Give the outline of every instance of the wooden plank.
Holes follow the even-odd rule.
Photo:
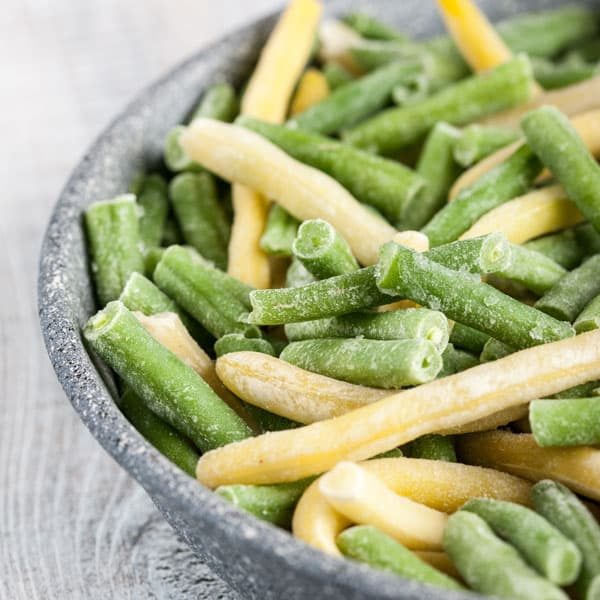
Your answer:
[[[14,600],[58,598],[219,598],[227,600],[237,597],[177,538],[138,485],[110,459],[80,423],[56,381],[43,348],[36,312],[37,253],[49,212],[72,167],[98,132],[136,92],[180,59],[221,34],[280,5],[278,0],[222,0],[218,3],[193,0],[179,0],[176,5],[168,0],[107,0],[69,1],[4,0],[0,14],[0,52],[5,58],[0,89],[0,127],[3,133],[3,150],[0,168],[2,217],[0,221],[0,475],[0,598]]]

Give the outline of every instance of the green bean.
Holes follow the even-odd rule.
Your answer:
[[[299,221],[296,219],[278,204],[274,203],[270,208],[265,229],[260,239],[260,247],[268,254],[275,256],[292,256],[292,245],[298,229]]]
[[[488,285],[476,280],[468,274],[452,270],[400,245],[391,242],[384,245],[377,268],[377,285],[381,291],[407,298],[435,310],[441,310],[446,316],[486,333],[507,344],[520,349],[569,337],[574,333],[570,325],[557,320],[534,308],[523,304]]]
[[[455,348],[453,344],[449,343],[444,350],[442,354],[443,365],[442,369],[438,375],[438,377],[445,377],[463,371],[479,364],[479,359],[471,353]]]
[[[582,249],[586,256],[600,253],[600,235],[590,223],[587,223],[574,228],[574,233],[578,243]]]
[[[217,488],[214,492],[237,507],[251,514],[260,519],[286,529],[290,529],[293,513],[296,505],[305,490],[315,478],[307,478],[295,482],[269,485],[225,485]]]
[[[597,600],[600,596],[600,576],[596,576],[586,585],[586,600]]]
[[[550,58],[559,54],[582,40],[591,47],[584,56],[586,60],[593,61],[600,59],[600,51],[593,47],[593,42],[588,39],[597,32],[598,26],[595,14],[585,7],[569,5],[560,8],[523,14],[502,21],[496,24],[496,29],[513,53],[523,53],[531,56]],[[441,35],[426,41],[424,45],[438,52],[458,55],[458,51],[452,40],[447,36]]]
[[[458,347],[463,348],[473,353],[478,354],[483,350],[485,344],[490,337],[490,336],[482,332],[478,331],[459,322],[456,322],[450,333],[450,342]]]
[[[405,455],[404,454],[400,448],[394,448],[392,449],[375,456],[373,459],[388,458],[395,458],[402,457]]]
[[[216,339],[228,333],[245,333],[260,337],[257,329],[239,321],[248,309],[224,283],[229,276],[215,268],[195,252],[180,246],[171,246],[165,252],[154,273],[154,278],[157,285],[206,328]]]
[[[129,310],[120,301],[113,301],[102,311],[91,317],[84,329],[84,336],[96,353],[114,370],[154,413],[191,439],[200,450],[204,451],[249,437],[253,433],[242,419],[218,397],[209,385],[205,383],[199,375],[153,338],[143,327]]]
[[[569,60],[574,59],[580,60],[584,62],[598,63],[600,60],[600,39],[595,38],[583,40],[583,41],[571,47],[571,49],[567,54],[565,58]]]
[[[390,303],[394,299],[379,291],[375,282],[375,267],[368,267],[356,271],[296,288],[257,290],[251,293],[252,312],[248,318],[251,323],[266,325],[284,324],[337,316]],[[498,248],[502,249],[501,234],[491,234],[477,239],[462,241],[436,249],[432,256],[441,263],[456,266],[463,261],[459,266],[473,272],[478,272],[493,267],[504,258],[501,252],[497,252]]]
[[[275,352],[270,342],[261,338],[250,338],[241,333],[231,333],[225,335],[217,340],[214,346],[215,354],[219,357],[231,352],[248,351],[259,352],[275,356]]]
[[[234,88],[228,83],[222,82],[215,84],[209,88],[192,114],[190,121],[199,118],[209,118],[227,122],[232,122],[238,111],[238,103],[236,94]]]
[[[345,140],[356,146],[371,149],[383,154],[393,153],[421,139],[439,121],[446,121],[454,125],[462,125],[483,117],[525,102],[531,97],[533,80],[530,64],[526,57],[521,56],[507,62],[493,70],[467,79],[440,91],[418,104],[405,107],[389,109],[346,132]]]
[[[562,446],[576,446],[600,444],[600,398],[596,397],[589,398],[579,398],[548,400],[538,400],[531,402],[529,410],[529,416],[532,432],[538,445],[543,447]]]
[[[544,480],[535,484],[532,489],[532,498],[534,508],[578,547],[582,555],[582,568],[576,586],[581,595],[587,600],[597,598],[597,578],[592,589],[593,579],[600,574],[600,527],[592,515],[576,496],[565,486],[557,482],[549,480]],[[595,589],[596,595],[590,592]]]
[[[304,266],[300,261],[295,258],[293,258],[286,274],[286,287],[301,287],[317,281],[317,280]]]
[[[136,202],[134,195],[128,194],[109,200],[92,203],[85,211],[85,221],[92,274],[94,279],[97,298],[101,305],[118,298],[131,272],[144,272],[144,260],[142,255]]]
[[[511,280],[520,284],[539,295],[542,295],[549,291],[560,279],[566,275],[567,271],[556,262],[540,253],[516,244],[510,245],[512,259],[510,263],[506,268],[499,270],[496,274]]]
[[[544,89],[550,90],[568,86],[593,77],[598,72],[598,68],[595,64],[586,63],[580,60],[572,58],[568,60],[564,60],[559,63],[555,63],[546,59],[534,58],[532,64],[535,78]]]
[[[448,268],[465,273],[483,274],[500,272],[508,268],[511,262],[513,248],[503,233],[491,233],[481,237],[458,241],[438,246],[424,253],[427,258]]]
[[[557,529],[542,517],[530,509],[510,502],[484,498],[476,498],[468,501],[461,509],[475,514],[482,518],[496,534],[508,542],[518,550],[526,561],[554,584],[561,586],[572,584],[578,576],[582,560],[580,550]]]
[[[387,218],[394,223],[400,219],[404,204],[412,199],[421,200],[426,183],[417,173],[398,162],[385,159],[311,132],[295,130],[246,117],[241,117],[235,122],[260,134],[298,160],[325,172],[337,180],[360,201],[376,208]]]
[[[225,293],[233,298],[246,309],[249,310],[251,306],[250,301],[250,293],[254,288],[229,275],[225,272],[217,268],[214,268],[212,264],[197,253],[193,248],[183,247],[178,247],[178,249],[172,251],[172,254],[183,257],[182,249],[186,251],[190,256],[187,260],[194,264],[197,269],[201,268],[210,269],[209,274]],[[165,253],[172,249],[168,247]]]
[[[359,266],[347,242],[335,229],[332,225],[321,219],[315,219],[302,222],[299,228],[292,247],[293,255],[318,279],[324,279],[357,271]]]
[[[523,247],[529,250],[535,251],[554,261],[565,269],[570,270],[578,266],[583,259],[585,254],[577,240],[574,229],[569,229],[556,233],[547,235],[525,243]]]
[[[403,448],[404,452],[408,457],[418,459],[439,460],[449,462],[457,462],[456,454],[454,446],[454,441],[452,436],[446,436],[438,434],[429,434],[416,439]]]
[[[424,57],[427,56],[427,51],[422,47],[413,43],[399,42],[396,40],[365,40],[364,42],[355,44],[350,48],[350,54],[352,58],[362,70],[370,72],[394,62],[405,62],[416,61],[424,65]]]
[[[423,47],[432,52],[447,56],[449,58],[457,63],[462,63],[463,67],[463,77],[470,72],[470,69],[464,60],[459,50],[452,39],[447,35],[442,34],[427,39],[422,42]]]
[[[280,415],[275,414],[259,407],[244,403],[244,409],[258,426],[261,432],[265,433],[273,431],[281,431],[295,428],[300,426],[300,424]]]
[[[215,269],[211,273],[213,277],[226,292],[236,299],[238,302],[248,310],[251,308],[250,297],[250,293],[253,289],[253,288],[234,277],[219,269]],[[192,255],[198,256],[201,262],[205,262],[196,252],[191,251]]]
[[[556,399],[561,399],[584,398],[589,396],[593,394],[595,389],[600,383],[599,381],[592,381],[572,387],[557,393],[551,396],[551,398]]]
[[[237,98],[234,90],[227,82],[214,85],[209,89],[193,112],[190,121],[200,117],[216,119],[228,122],[233,120],[238,110]],[[181,146],[179,139],[181,135],[185,130],[184,126],[179,125],[172,128],[167,134],[164,147],[164,159],[169,169],[174,172],[187,171],[197,172],[204,170],[201,166],[189,158]]]
[[[589,302],[574,322],[574,328],[577,333],[582,333],[586,331],[590,331],[600,327],[600,295],[597,295]]]
[[[130,311],[139,311],[148,316],[165,312],[172,312],[177,314],[186,328],[195,339],[204,347],[212,347],[213,340],[212,336],[183,310],[178,305],[147,278],[138,273],[132,273],[125,285],[119,299]]]
[[[596,15],[585,7],[573,5],[567,5],[556,9],[523,14],[515,18],[509,19],[498,24],[497,29],[499,33],[513,52],[521,52],[534,56],[550,58],[558,54],[575,43],[590,37],[597,32],[598,26]]]
[[[288,121],[290,126],[311,131],[318,133],[329,134],[337,132],[372,114],[381,108],[389,101],[392,91],[395,86],[408,80],[421,71],[421,66],[417,61],[408,63],[392,63],[374,71],[333,91],[330,96]]]
[[[494,126],[485,126],[476,124],[472,124],[464,128],[454,146],[454,158],[458,164],[464,167],[468,167],[472,165],[493,153],[497,150],[516,141],[521,136],[518,131],[504,127]]]
[[[456,240],[482,216],[494,208],[526,192],[542,170],[541,163],[528,146],[524,145],[508,158],[478,179],[471,185],[463,189],[453,201],[440,210],[422,230],[429,238],[431,246],[435,246]]]
[[[344,22],[362,36],[368,39],[383,40],[391,40],[403,42],[408,40],[407,36],[403,33],[381,21],[367,14],[358,12],[353,12],[346,15],[343,19]]]
[[[144,275],[151,278],[158,262],[161,260],[163,253],[164,255],[165,248],[156,246],[147,250],[144,255]]]
[[[181,231],[177,222],[173,215],[169,214],[166,220],[163,228],[162,245],[166,247],[176,244],[184,243],[183,237]]]
[[[285,333],[290,341],[298,341],[310,339],[335,338],[350,338],[357,337],[380,340],[419,339],[425,339],[433,343],[440,352],[444,351],[448,342],[448,321],[442,313],[425,309],[412,309],[408,309],[378,313],[363,312],[316,320],[296,323],[290,323],[285,326]]]
[[[514,548],[496,537],[485,521],[474,513],[460,510],[449,517],[444,533],[444,548],[462,576],[472,589],[480,593],[502,598],[509,598],[513,600],[531,600],[535,598],[547,600],[567,600],[567,595],[547,580],[541,577],[524,562]]]
[[[181,135],[188,129],[183,125],[176,125],[169,130],[165,138],[163,150],[164,161],[171,172],[201,172],[204,170],[202,166],[189,157],[181,145],[180,140]]]
[[[564,114],[555,107],[544,106],[525,115],[521,121],[521,126],[529,144],[542,161],[552,172],[565,189],[567,197],[573,201],[596,230],[600,232],[600,168],[577,132]]]
[[[590,301],[600,293],[600,255],[596,255],[586,260],[580,267],[568,273],[557,282],[535,305],[538,309],[556,318],[573,322]]]
[[[435,125],[428,136],[416,167],[417,173],[423,177],[426,182],[426,192],[407,200],[401,215],[401,221],[404,226],[415,229],[422,228],[446,202],[448,192],[460,171],[454,160],[453,151],[454,146],[460,135],[460,131],[443,121]]]
[[[272,334],[266,333],[264,334],[264,338],[269,342],[272,347],[275,354],[277,358],[289,342],[288,341],[283,334],[282,330],[271,333]]]
[[[517,351],[512,347],[500,341],[490,337],[485,344],[480,355],[480,362],[489,362],[501,359]]]
[[[325,317],[333,317],[380,305],[387,304],[393,300],[378,290],[374,280],[376,268],[368,267],[363,269],[296,288],[257,290],[250,295],[253,311],[249,316],[249,322],[265,325],[273,325],[308,321]],[[480,238],[459,242],[435,249],[432,256],[438,262],[478,273],[493,268],[504,261],[502,249],[506,243],[501,234],[491,234]]]
[[[229,225],[223,209],[218,200],[215,179],[208,171],[200,173],[183,173],[177,176],[171,181],[169,189],[172,205],[186,243],[198,250],[202,256],[214,262],[216,266],[222,269],[226,268],[227,260],[227,246],[229,235]]]
[[[428,341],[420,339],[391,340],[347,339],[338,339],[307,340],[290,343],[280,354],[281,359],[301,368],[347,382],[382,388],[396,388],[423,383],[434,379],[442,367],[442,360],[434,345]]]
[[[163,234],[163,229],[168,213],[168,206],[167,185],[163,177],[157,174],[151,174],[137,179],[132,186],[132,192],[136,195],[137,203],[140,208],[139,227],[140,237],[141,241],[146,249],[158,246],[161,242]]]
[[[528,305],[532,305],[538,297],[528,290],[521,284],[509,279],[497,276],[496,274],[490,274],[485,281],[502,292]]]
[[[433,92],[431,80],[424,74],[415,77],[413,81],[396,86],[392,92],[392,101],[398,106],[406,106],[420,102],[429,96]]]
[[[200,456],[198,451],[188,439],[184,437],[168,424],[157,416],[130,390],[126,390],[118,403],[119,407],[135,428],[163,455],[189,475],[195,477],[196,464]]]
[[[394,573],[402,577],[445,589],[459,590],[463,588],[453,579],[432,567],[423,561],[415,554],[395,540],[374,527],[364,525],[348,528],[337,537],[337,545],[345,556],[367,564],[375,568]]]
[[[247,318],[250,323],[265,325],[276,325],[342,315],[362,309],[391,303],[390,296],[379,291],[375,281],[375,267],[367,267],[355,272],[319,281],[299,287],[253,291],[250,295],[253,310]]]
[[[422,87],[425,82],[428,92],[433,93],[461,79],[467,75],[469,70],[461,56],[453,46],[438,47],[433,43],[427,42],[422,44],[390,41],[367,41],[361,44],[353,46],[350,50],[350,54],[359,66],[368,72],[394,62],[412,62],[416,61],[422,66],[422,71],[405,83],[409,85],[415,85]],[[422,80],[421,85],[418,80]]]
[[[347,69],[335,62],[328,62],[323,65],[322,71],[328,84],[330,90],[332,91],[354,80],[354,76]]]
[[[119,299],[130,311],[139,311],[148,316],[164,312],[173,312],[179,315],[183,322],[187,318],[184,313],[171,298],[170,298],[157,287],[148,279],[139,273],[132,273],[128,279],[119,298]]]

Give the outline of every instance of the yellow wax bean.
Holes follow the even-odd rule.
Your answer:
[[[470,0],[438,0],[438,5],[440,9],[447,29],[460,51],[463,57],[475,72],[482,72],[493,68],[507,61],[512,57],[512,53],[505,43],[479,8]]]
[[[302,369],[272,356],[262,353],[245,351],[226,354],[216,361],[216,373],[225,386],[245,402],[300,423],[307,424],[328,419],[345,414],[361,406],[372,403],[390,395],[389,391],[356,385],[340,381]],[[465,433],[490,430],[507,424],[528,414],[526,405],[510,408],[485,418],[441,433],[448,434]]]
[[[376,477],[395,493],[436,510],[446,513],[456,512],[468,499],[478,497],[494,498],[528,505],[531,485],[522,479],[496,470],[443,461],[401,458],[376,459],[360,463],[361,467]],[[331,554],[340,555],[335,542],[337,535],[351,524],[350,520],[334,510],[322,495],[317,480],[305,491],[295,510],[293,521],[293,534],[313,546]]]
[[[435,432],[444,435],[455,435],[493,430],[528,416],[528,405],[520,405],[511,407],[495,413],[486,417],[465,424],[460,426],[447,429]]]
[[[516,434],[505,431],[494,431],[485,433],[472,434],[457,439],[457,450],[462,460],[471,463],[488,466],[512,473],[532,481],[538,481],[544,479],[556,479],[576,492],[594,500],[600,500],[600,450],[590,447],[540,448],[531,434]]]
[[[374,526],[409,548],[416,550],[441,550],[443,534],[447,519],[446,514],[395,493],[376,476],[352,462],[342,462],[319,479],[319,490],[328,503],[338,512],[354,523]]]
[[[374,264],[377,260],[380,246],[391,239],[398,232],[383,219],[358,202],[350,193],[331,177],[292,158],[263,137],[245,128],[209,119],[196,119],[181,136],[181,143],[190,157],[223,178],[249,187],[276,201],[291,214],[300,220],[321,218],[329,222],[348,242],[356,258],[364,265]]]
[[[483,72],[496,67],[511,59],[514,55],[485,15],[472,0],[438,0],[438,5],[441,11],[446,27],[460,51],[465,60],[475,72]],[[537,96],[543,93],[542,88],[534,82],[534,92]]]
[[[424,252],[429,250],[429,238],[423,233],[418,231],[406,230],[397,233],[392,239],[392,241],[412,249],[418,252]]]
[[[259,243],[264,230],[268,213],[268,203],[263,196],[252,190],[243,186],[234,184],[232,188],[232,198],[234,217],[228,249],[228,274],[253,287],[260,289],[269,288],[271,279],[269,256],[262,250]]]
[[[330,92],[327,80],[321,71],[313,68],[308,68],[301,78],[291,103],[290,111],[290,115],[294,116],[302,112],[326,98]]]
[[[298,80],[309,58],[322,9],[321,3],[316,0],[292,0],[280,18],[261,53],[258,63],[245,91],[241,105],[241,113],[275,123],[282,123],[286,117],[290,100]],[[239,185],[234,185],[232,191],[234,218],[230,239],[228,273],[255,288],[270,287],[270,267],[268,257],[260,247],[259,242],[265,227],[268,210],[268,200],[251,189],[246,189]]]
[[[493,469],[443,461],[400,457],[398,458],[377,459],[361,462],[361,466],[377,477],[396,493],[439,511],[450,514],[459,509],[469,498],[480,497],[500,499],[521,504],[530,504],[529,493],[531,485],[521,478]]]
[[[292,531],[295,537],[328,554],[342,556],[336,544],[336,537],[345,529],[351,525],[351,521],[333,509],[321,493],[319,487],[319,479],[308,487],[297,504],[292,521]]]
[[[503,358],[393,395],[339,417],[292,430],[272,433],[245,440],[208,452],[199,459],[196,478],[211,488],[230,483],[272,483],[296,480],[326,471],[342,460],[362,460],[390,450],[426,434],[459,426],[512,407],[525,404],[536,398],[545,397],[567,388],[600,378],[600,329],[571,338],[526,349]]]
[[[389,395],[389,391],[351,384],[310,372],[267,354],[255,352],[237,352],[226,354],[218,359],[216,365],[216,373],[226,386],[244,401],[274,413],[304,424],[315,422],[341,415],[357,408],[381,399]]]
[[[310,56],[322,9],[321,3],[316,0],[292,0],[281,16],[262,51],[255,69],[245,91],[241,105],[242,114],[271,122],[283,122],[287,116],[288,106],[295,87]]]
[[[562,185],[554,185],[531,192],[501,205],[487,213],[468,230],[459,239],[469,239],[495,232],[503,232],[512,243],[519,244],[546,234],[563,229],[582,222],[584,218],[577,207],[567,197]]]

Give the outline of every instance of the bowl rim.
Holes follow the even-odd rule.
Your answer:
[[[83,343],[69,291],[70,237],[64,235],[65,227],[80,227],[80,209],[71,199],[77,184],[88,176],[96,157],[123,123],[133,117],[190,67],[235,42],[238,37],[274,22],[281,11],[275,11],[238,28],[196,51],[170,68],[139,92],[99,133],[71,172],[53,207],[40,250],[38,276],[38,312],[44,341],[53,369],[71,404],[87,428],[108,454],[142,486],[152,499],[156,495],[165,498],[169,508],[194,515],[200,527],[231,542],[244,541],[248,555],[262,556],[284,568],[295,571],[299,577],[318,579],[335,588],[359,591],[369,598],[429,598],[443,600],[464,600],[484,597],[468,591],[458,592],[433,587],[385,573],[353,561],[328,555],[295,538],[291,534],[242,511],[179,469],[150,444],[129,422],[119,409],[106,383]],[[329,13],[341,12],[344,0],[333,0],[327,8]],[[235,588],[234,584],[216,563],[208,562],[218,575]]]

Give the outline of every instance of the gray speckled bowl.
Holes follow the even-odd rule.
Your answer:
[[[182,121],[206,85],[224,76],[238,86],[247,75],[276,17],[271,17],[249,25],[192,57],[145,91],[106,129],[75,169],[52,214],[41,253],[39,285],[40,320],[49,356],[69,399],[87,427],[106,450],[144,487],[169,523],[216,572],[245,598],[264,600],[317,598],[322,599],[432,599],[473,598],[471,594],[448,593],[383,574],[362,566],[325,555],[296,540],[287,533],[244,514],[178,470],[145,441],[120,413],[111,395],[111,377],[94,363],[82,343],[80,329],[94,309],[81,224],[82,209],[93,201],[115,195],[126,189],[134,174],[145,165],[158,161],[164,136],[172,125]],[[371,0],[334,0],[327,3],[327,13],[334,14],[361,7],[419,36],[431,34],[442,29],[433,0]],[[562,4],[551,0],[486,0],[479,2],[493,19],[528,9],[538,9]]]

